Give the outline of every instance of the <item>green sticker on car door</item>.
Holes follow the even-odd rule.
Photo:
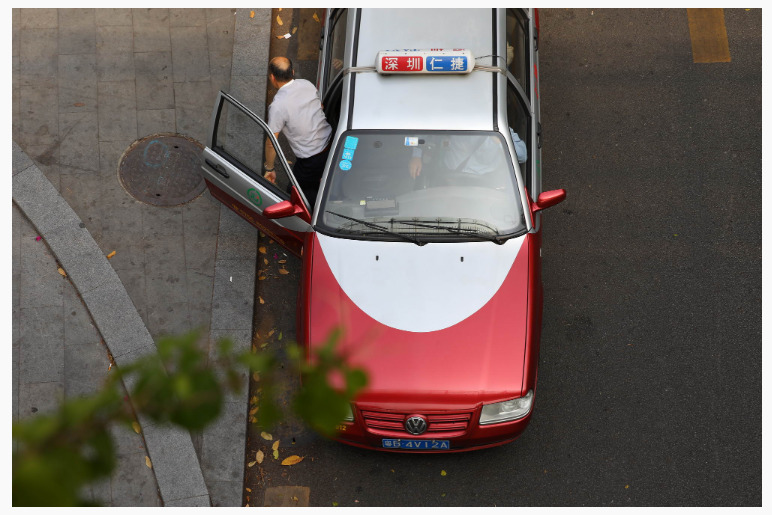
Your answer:
[[[247,196],[252,204],[258,207],[262,205],[262,197],[259,192],[254,188],[250,188],[247,192]]]

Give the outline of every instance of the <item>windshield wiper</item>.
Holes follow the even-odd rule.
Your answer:
[[[454,234],[475,237],[494,242],[500,245],[507,239],[499,236],[498,231],[492,228],[477,222],[457,222],[462,223],[480,225],[496,232],[496,234],[486,234],[471,228],[466,228],[449,225],[432,224],[423,222],[399,220],[400,225],[401,224],[437,230],[444,230]]]
[[[421,247],[427,243],[416,238],[403,234],[391,231],[381,226],[374,223],[358,219],[327,210],[326,212],[339,217],[361,224],[366,227],[374,229],[380,232],[388,234],[416,244]]]

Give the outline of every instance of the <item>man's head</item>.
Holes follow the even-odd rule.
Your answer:
[[[269,78],[271,81],[273,86],[277,88],[290,81],[294,78],[294,71],[290,59],[282,56],[272,58],[269,64]]]

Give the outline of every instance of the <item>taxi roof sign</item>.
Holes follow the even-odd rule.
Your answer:
[[[470,50],[462,49],[427,49],[423,50],[413,49],[387,50],[378,52],[376,62],[376,71],[381,74],[402,74],[406,73],[417,74],[469,74],[474,68],[474,56]]]

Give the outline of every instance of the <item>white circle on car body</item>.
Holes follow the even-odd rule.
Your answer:
[[[382,324],[396,329],[413,332],[430,332],[448,328],[468,318],[484,306],[498,291],[508,274],[527,236],[513,238],[500,245],[490,242],[434,243],[418,246],[411,243],[366,241],[332,237],[317,233],[319,244],[333,275],[343,291],[362,311]]]

